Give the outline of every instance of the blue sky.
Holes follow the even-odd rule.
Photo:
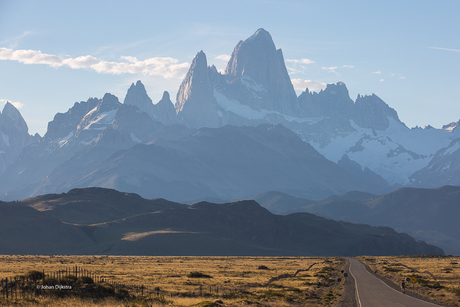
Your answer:
[[[159,101],[164,90],[169,90],[173,103],[182,79],[196,53],[202,50],[207,54],[208,64],[214,64],[219,69],[224,69],[228,58],[238,41],[246,39],[261,27],[270,32],[277,48],[281,48],[294,85],[299,94],[306,86],[317,91],[327,83],[345,82],[353,100],[359,94],[376,94],[397,111],[401,120],[410,127],[430,125],[439,128],[443,125],[460,119],[460,34],[460,0],[366,1],[258,1],[254,0],[236,1],[18,1],[0,0],[0,107],[8,100],[18,106],[28,124],[30,133],[44,134],[48,123],[57,112],[66,112],[76,101],[84,101],[91,97],[101,98],[106,92],[114,93],[122,102],[131,83],[141,79],[154,103]]]

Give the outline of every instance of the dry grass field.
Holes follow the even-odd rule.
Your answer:
[[[344,276],[341,272],[345,267],[346,262],[340,258],[274,257],[157,257],[127,256],[0,256],[0,278],[23,275],[32,270],[52,272],[77,266],[82,267],[111,282],[121,283],[125,285],[123,298],[115,296],[102,299],[97,297],[89,298],[82,295],[71,294],[73,290],[64,290],[66,295],[59,297],[47,294],[25,298],[6,299],[0,296],[0,305],[47,306],[199,306],[331,306],[340,301],[345,281],[337,282],[337,278]],[[146,287],[142,296],[138,289],[142,284]],[[296,271],[310,268],[308,271],[300,272],[294,277]],[[277,280],[269,282],[271,279],[282,276]]]
[[[376,273],[392,281],[398,285],[404,279],[415,277],[415,283],[408,282],[407,289],[437,302],[452,306],[460,306],[460,257],[426,256],[409,256],[387,257],[375,257],[363,256],[357,258],[367,264]]]

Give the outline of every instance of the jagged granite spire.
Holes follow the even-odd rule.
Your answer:
[[[117,109],[119,104],[120,104],[117,97],[109,93],[106,93],[103,98],[100,104],[99,103],[98,110],[101,112],[106,112],[110,111],[114,109]]]
[[[230,81],[237,86],[236,79],[240,79],[243,84],[253,89],[257,89],[256,95],[260,97],[260,101],[248,101],[244,104],[250,105],[253,108],[275,111],[288,115],[299,115],[300,110],[295,92],[286,68],[285,63],[281,49],[277,50],[270,34],[265,30],[261,28],[250,37],[244,41],[240,41],[234,49],[226,69],[225,73]]]
[[[133,105],[137,107],[142,111],[150,115],[153,109],[153,105],[152,101],[148,95],[143,84],[138,80],[135,85],[133,82],[128,90],[126,96],[124,100],[124,104]]]
[[[186,101],[193,97],[192,93],[197,93],[202,90],[206,90],[210,85],[207,73],[207,61],[205,53],[203,51],[199,51],[193,60],[189,70],[181,85],[177,94],[175,108],[177,113],[183,111]]]
[[[244,74],[250,74],[255,81],[261,81],[262,77],[256,76],[263,74],[259,69],[263,67],[256,67],[263,63],[263,66],[269,66],[267,55],[272,55],[276,52],[276,48],[270,34],[262,28],[258,30],[250,37],[244,41],[239,42],[234,49],[225,71],[226,75],[238,77]]]
[[[30,144],[39,140],[39,135],[35,138],[28,133],[28,127],[19,110],[9,102],[7,102],[4,107],[2,112],[0,114],[0,174],[4,172],[7,166],[15,161],[21,153],[22,149]]]
[[[346,86],[343,82],[339,82],[336,84],[328,84],[326,89],[320,91],[320,93],[310,92],[307,90],[300,95],[298,99],[301,107],[305,112],[308,117],[327,117],[335,119],[342,119],[349,120],[353,112],[354,105],[353,100],[349,97],[349,93]]]
[[[354,106],[353,115],[353,119],[360,127],[367,128],[372,128],[378,130],[384,130],[388,128],[389,124],[390,117],[400,124],[405,126],[405,124],[401,122],[396,111],[392,108],[376,95],[373,94],[369,96],[364,96],[358,95]]]
[[[174,123],[176,123],[176,112],[173,103],[171,102],[169,92],[165,91],[164,92],[162,98],[155,106],[154,104],[154,112],[156,116],[156,117],[160,122],[169,124]]]
[[[19,111],[9,102],[7,102],[4,106],[2,113],[3,117],[2,122],[4,126],[7,126],[11,128],[14,126],[16,130],[17,130],[22,133],[27,134],[28,134],[28,127],[25,121]]]
[[[209,78],[206,56],[204,52],[200,50],[193,60],[189,70],[180,87],[176,97],[175,110],[181,121],[192,127],[219,127],[219,120],[217,113],[213,86]]]

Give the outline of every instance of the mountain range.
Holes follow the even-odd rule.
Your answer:
[[[68,193],[43,195],[17,202],[0,203],[0,230],[7,235],[0,237],[0,254],[74,254],[139,255],[224,255],[242,256],[246,255],[263,256],[350,256],[357,255],[444,254],[440,248],[417,241],[405,234],[400,234],[387,227],[379,227],[328,220],[308,213],[296,213],[285,216],[272,214],[252,200],[220,204],[201,202],[189,206],[160,199],[144,199],[135,194],[100,188],[72,189]]]
[[[397,112],[375,94],[358,96],[353,101],[344,82],[329,84],[319,92],[311,92],[308,88],[297,97],[287,71],[281,49],[276,49],[270,33],[260,28],[252,36],[236,45],[224,72],[220,72],[213,66],[208,66],[205,52],[197,53],[177,93],[174,105],[167,91],[154,105],[141,81],[131,84],[123,102],[111,94],[76,103],[64,113],[56,113],[44,136],[29,135],[27,125],[20,113],[11,103],[7,103],[0,114],[0,199],[7,201],[25,199],[51,193],[65,193],[75,188],[104,187],[137,194],[146,198],[159,198],[190,203],[198,199],[249,199],[258,194],[265,196],[258,200],[263,206],[276,205],[275,213],[288,213],[293,208],[332,218],[393,227],[400,231],[406,231],[415,237],[447,247],[450,241],[457,242],[457,237],[439,230],[403,226],[406,212],[393,221],[377,217],[373,201],[404,187],[411,188],[414,194],[425,195],[423,188],[438,188],[444,185],[460,185],[460,131],[457,123],[450,123],[439,129],[430,127],[409,129],[399,118]],[[379,204],[379,208],[390,207],[394,210],[413,206],[402,201],[392,206]],[[329,195],[347,195],[348,199],[325,200]],[[454,217],[460,218],[455,208],[449,208]],[[430,203],[424,203],[423,209],[431,212]],[[351,210],[340,216],[345,207]],[[73,228],[70,232],[82,233]]]
[[[370,193],[356,192],[349,192],[339,195],[329,196],[320,200],[312,200],[293,197],[283,193],[271,191],[259,194],[251,198],[272,212],[278,214],[290,214],[294,212],[307,212],[331,219],[357,223],[364,223],[375,226],[384,226],[393,228],[397,231],[407,233],[415,238],[440,247],[448,254],[460,255],[460,232],[457,222],[460,216],[460,186],[444,186],[436,189],[414,188],[402,188],[384,195],[375,195]]]
[[[356,190],[380,194],[405,186],[434,188],[447,184],[460,184],[456,161],[460,155],[458,122],[440,128],[407,128],[395,111],[376,95],[359,95],[355,101],[350,98],[345,83],[330,84],[318,93],[307,90],[297,97],[289,77],[281,50],[276,48],[269,33],[261,28],[252,36],[236,45],[224,73],[220,73],[214,66],[208,66],[205,53],[201,51],[197,53],[178,91],[175,104],[171,102],[169,93],[165,92],[161,100],[154,105],[140,80],[132,84],[122,104],[114,95],[107,94],[101,99],[93,98],[77,103],[65,113],[58,113],[50,123],[44,136],[29,136],[25,122],[17,109],[11,103],[6,104],[0,118],[0,194],[4,200],[22,199],[46,193],[63,192],[76,187],[99,186],[135,192],[146,197],[167,197],[173,200],[181,200],[203,197],[235,198],[248,197],[269,190],[288,192],[294,196],[319,199],[327,195]],[[258,144],[270,148],[263,160],[260,148],[245,143],[246,137],[258,130],[260,140],[267,140],[270,144]],[[282,129],[282,124],[288,142],[281,148],[275,150],[269,140],[275,136],[271,134]],[[314,150],[339,167],[334,166],[323,159],[316,169],[309,166],[304,169],[292,165],[308,165],[309,154],[318,157]],[[276,150],[284,151],[283,155],[299,150],[298,155],[288,167],[289,159],[279,160],[274,155]],[[228,138],[228,142],[222,139],[222,144],[228,145],[227,158],[211,139]],[[199,179],[191,173],[197,163],[216,162],[212,167],[198,169]],[[152,154],[150,169],[142,169],[140,156]],[[152,157],[157,153],[170,160],[171,169],[161,169],[160,164],[169,162]],[[251,162],[257,175],[247,177]],[[264,187],[268,178],[272,178],[270,185]],[[208,144],[201,135],[209,135]],[[196,147],[199,142],[202,147],[199,154]],[[208,159],[202,152],[217,158]],[[277,128],[270,128],[258,125],[272,125]],[[301,151],[309,152],[301,158]],[[228,158],[234,158],[233,165]]]

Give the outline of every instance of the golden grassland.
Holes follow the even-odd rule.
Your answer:
[[[6,300],[0,296],[0,305],[45,306],[201,306],[330,306],[340,301],[344,287],[343,271],[347,262],[341,258],[284,257],[160,257],[126,256],[0,256],[0,278],[23,275],[32,270],[50,272],[77,267],[81,267],[112,282],[123,283],[130,294],[123,299],[111,297],[102,299],[96,298],[86,298],[81,295],[69,295],[58,297],[50,295]],[[147,288],[142,295],[132,289],[142,285]],[[294,278],[295,271],[308,269],[311,265],[310,270],[298,273]],[[270,282],[270,278],[281,277],[280,279]],[[343,279],[340,283],[336,281],[339,277]]]
[[[376,273],[392,281],[399,286],[403,279],[415,277],[415,283],[407,282],[407,289],[437,302],[453,306],[460,306],[460,257],[445,256],[411,256],[375,257],[363,256],[357,258],[368,265]]]

